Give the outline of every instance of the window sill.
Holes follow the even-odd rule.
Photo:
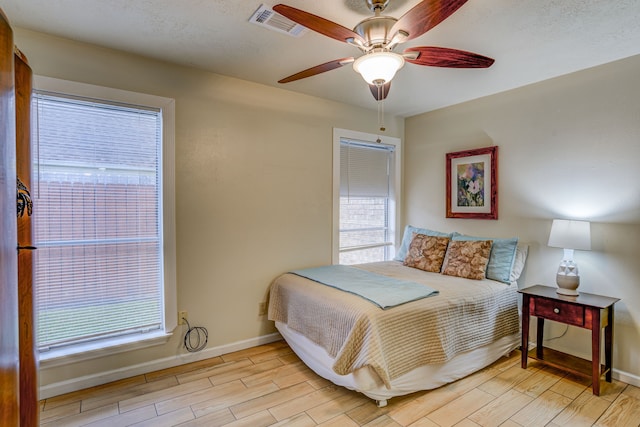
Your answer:
[[[151,334],[146,334],[143,339],[138,335],[108,339],[97,342],[81,344],[70,347],[50,350],[39,353],[39,364],[40,368],[49,368],[107,356],[140,349],[160,345],[166,343],[171,338],[172,334],[161,331]]]

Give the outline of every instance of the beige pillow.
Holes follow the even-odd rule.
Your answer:
[[[440,237],[414,233],[413,237],[403,264],[407,266],[431,272],[440,272],[450,239],[447,237]]]
[[[487,264],[489,260],[492,244],[492,240],[470,241],[453,240],[449,244],[442,269],[442,274],[479,280],[485,278]]]

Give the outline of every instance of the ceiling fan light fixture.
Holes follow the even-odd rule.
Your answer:
[[[393,78],[398,70],[404,65],[404,59],[402,55],[388,51],[379,51],[363,55],[355,60],[353,64],[354,70],[359,73],[368,84],[382,84],[390,82]]]

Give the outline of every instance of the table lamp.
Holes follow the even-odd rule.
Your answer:
[[[557,272],[556,281],[558,286],[557,293],[562,295],[577,296],[580,279],[578,267],[573,258],[574,250],[591,250],[590,223],[586,221],[566,220],[554,219],[552,225],[547,246],[561,248],[564,250],[564,255]]]

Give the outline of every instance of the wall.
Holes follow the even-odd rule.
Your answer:
[[[289,269],[331,263],[332,173],[332,127],[375,133],[377,120],[376,111],[356,108],[280,89],[170,64],[29,31],[17,29],[16,43],[27,56],[35,74],[169,97],[176,100],[176,207],[178,307],[189,312],[189,322],[209,329],[208,356],[237,342],[241,346],[274,332],[272,324],[258,314],[258,304],[265,299],[269,284],[278,275]],[[181,346],[181,330],[166,345],[63,366],[41,369],[40,380],[47,394],[69,390],[160,366],[157,361],[177,363],[189,360]],[[387,133],[391,136],[403,136],[403,120],[387,116]]]
[[[640,162],[640,55],[631,58],[451,107],[408,118],[405,122],[405,223],[446,231],[458,231],[481,236],[509,237],[516,236],[530,245],[528,263],[519,286],[524,287],[539,283],[555,286],[555,274],[563,250],[546,246],[552,219],[557,218],[592,220],[592,251],[576,251],[575,258],[581,270],[581,290],[621,298],[615,311],[614,366],[618,378],[640,385],[640,262],[640,195],[637,172]],[[445,219],[445,153],[482,147],[499,145],[499,220]],[[564,336],[546,344],[551,347],[590,359],[590,331],[571,327]],[[549,324],[545,337],[561,336],[565,326]]]

